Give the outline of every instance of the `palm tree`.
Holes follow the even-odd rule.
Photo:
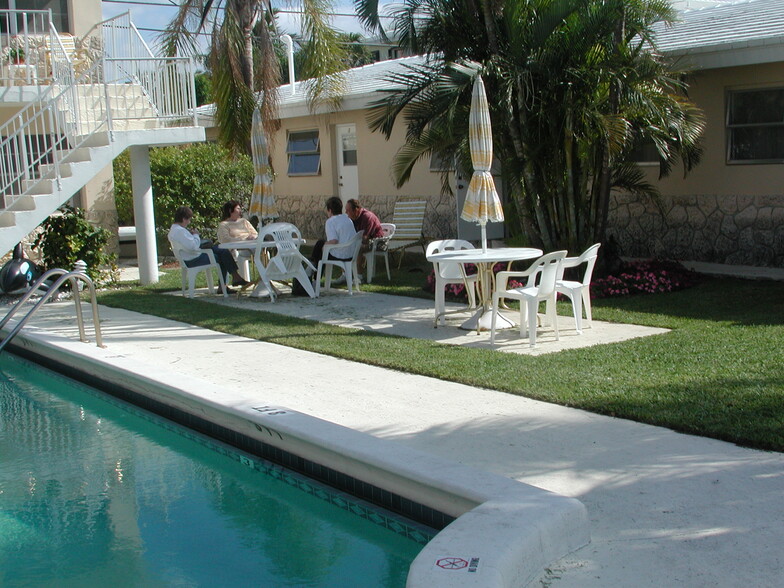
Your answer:
[[[369,49],[362,44],[363,38],[359,33],[342,33],[338,34],[338,41],[345,47],[344,60],[342,67],[344,70],[373,63],[373,58]],[[312,53],[312,42],[295,37],[294,42],[297,47],[294,52],[295,75],[298,81],[308,79],[306,64],[308,58]],[[286,57],[282,51],[279,55],[281,75],[284,83],[288,83],[288,67]]]
[[[629,158],[639,144],[652,141],[660,157],[660,174],[667,174],[679,160],[688,171],[699,159],[703,119],[697,108],[686,98],[685,75],[655,51],[654,23],[671,21],[674,15],[667,0],[412,0],[396,11],[393,26],[402,44],[431,58],[425,65],[410,68],[391,79],[398,86],[372,107],[370,126],[390,136],[395,121],[402,115],[407,125],[407,143],[397,152],[393,170],[399,183],[406,181],[416,160],[435,151],[443,158],[456,155],[467,162],[467,123],[472,81],[477,74],[483,75],[490,103],[495,155],[500,162],[509,204],[510,231],[525,234],[530,243],[549,250],[566,247],[574,251],[605,237],[611,189],[615,188],[653,196],[656,192]],[[370,0],[356,0],[363,23],[377,29],[379,20]]]
[[[209,39],[207,62],[212,77],[212,93],[216,106],[216,121],[219,131],[219,140],[225,145],[235,150],[248,150],[253,109],[259,105],[266,130],[271,133],[275,129],[277,100],[276,88],[280,85],[280,72],[275,49],[279,36],[271,4],[262,0],[181,0],[179,11],[160,38],[166,55],[197,55],[200,51],[199,38],[206,34]],[[328,17],[333,8],[330,0],[302,0],[302,34],[308,39],[311,50],[304,74],[317,80],[309,89],[312,101],[324,96],[332,97],[341,91],[340,75],[345,48],[339,41],[339,33],[330,26]]]

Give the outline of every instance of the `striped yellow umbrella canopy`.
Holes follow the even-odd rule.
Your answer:
[[[477,76],[473,86],[471,107],[469,117],[469,146],[474,171],[467,192],[461,215],[462,220],[480,223],[482,234],[482,250],[487,251],[486,226],[486,222],[500,222],[504,220],[504,214],[491,172],[493,155],[492,132],[491,122],[484,84],[481,76]]]
[[[256,216],[262,225],[266,221],[272,220],[279,217],[272,188],[272,175],[269,163],[269,153],[266,136],[262,122],[261,113],[258,107],[254,111],[252,122],[251,137],[251,146],[254,169],[254,182],[248,214],[249,217]]]

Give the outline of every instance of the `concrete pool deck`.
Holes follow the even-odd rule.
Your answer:
[[[282,406],[438,456],[578,499],[586,506],[591,523],[591,544],[550,565],[539,579],[541,585],[570,587],[627,586],[784,586],[784,455],[744,449],[730,444],[496,392],[383,369],[201,329],[184,324],[104,307],[100,308],[105,341],[110,351],[170,374],[195,377],[266,403]],[[33,320],[32,325],[63,335],[74,336],[71,304],[61,306],[65,319],[55,313],[57,305]],[[325,384],[333,381],[338,372],[342,383],[334,393],[325,392]],[[283,304],[248,301],[266,310],[283,309]]]

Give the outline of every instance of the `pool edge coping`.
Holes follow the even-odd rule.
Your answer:
[[[28,328],[17,335],[12,346],[46,359],[63,362],[66,358],[72,368],[210,421],[220,426],[227,426],[243,434],[393,492],[456,518],[423,548],[410,567],[407,586],[432,588],[473,586],[500,587],[525,585],[541,574],[546,565],[591,542],[587,512],[580,501],[465,465],[446,461],[433,455],[280,406],[227,405],[214,398],[220,389],[213,384],[194,378],[171,373],[145,374],[145,365],[110,350],[63,338],[36,328]]]

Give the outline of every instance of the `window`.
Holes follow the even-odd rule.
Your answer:
[[[454,166],[449,160],[445,161],[443,157],[438,152],[431,152],[430,164],[429,168],[431,172],[435,172],[450,171],[454,170]]]
[[[728,93],[727,108],[727,161],[733,163],[769,163],[773,162],[784,163],[784,88],[766,89],[735,91]]]
[[[629,155],[629,161],[639,164],[647,165],[652,164],[659,164],[660,160],[659,154],[653,141],[651,139],[646,141],[638,141],[632,150]]]
[[[318,130],[290,132],[288,138],[287,152],[288,156],[288,175],[318,175],[320,172],[320,161],[319,138]]]
[[[344,166],[357,166],[357,144],[356,135],[353,130],[340,135],[342,157]]]
[[[52,10],[52,22],[59,33],[69,33],[69,27],[68,4],[67,0],[5,0],[0,2],[0,9],[33,10]],[[4,17],[0,23],[0,32],[16,34],[21,34],[25,30],[22,15],[18,14],[16,19],[9,16],[9,21]],[[28,14],[28,30],[33,31],[40,29],[41,25],[40,17]]]

